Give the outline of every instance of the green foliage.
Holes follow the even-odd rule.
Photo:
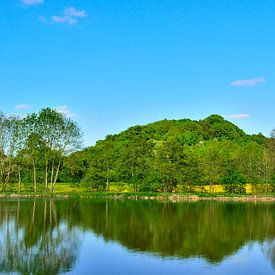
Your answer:
[[[274,193],[275,193],[275,184],[273,183],[269,185],[268,191]]]
[[[224,186],[226,191],[230,193],[241,194],[247,193],[246,192],[246,190],[244,185],[242,184],[234,183],[236,184],[225,184],[225,186]]]
[[[242,194],[246,193],[245,184],[246,182],[244,176],[239,173],[241,172],[229,170],[223,177],[222,180],[222,184],[223,182],[226,191],[230,193]]]
[[[223,176],[222,181],[222,183],[226,185],[235,184],[245,184],[246,182],[244,176],[242,176],[238,171],[234,171],[230,170]]]
[[[54,191],[64,159],[68,155],[80,148],[81,138],[81,131],[77,124],[68,117],[50,108],[46,108],[41,110],[38,114],[34,113],[28,115],[22,119],[15,117],[6,117],[0,113],[0,180],[2,184],[2,191],[5,191],[9,183],[18,182],[18,191],[21,192],[21,185],[24,181],[32,182],[35,193],[39,187],[38,185],[43,182],[45,191],[49,190]]]
[[[272,182],[272,175],[275,175],[274,163],[275,157],[275,144],[271,146],[271,141],[260,134],[251,136],[247,135],[235,125],[218,115],[212,115],[205,119],[200,121],[194,121],[186,119],[178,120],[165,120],[142,126],[135,126],[117,135],[109,136],[104,140],[98,142],[90,151],[90,158],[87,169],[84,173],[83,182],[91,186],[97,186],[99,182],[108,189],[108,182],[112,181],[122,185],[126,183],[131,185],[134,191],[143,191],[147,192],[154,191],[169,192],[178,190],[193,191],[196,185],[211,185],[222,184],[227,186],[226,190],[236,193],[245,193],[244,182],[255,184]]]
[[[197,121],[188,119],[174,120],[164,120],[142,126],[135,126],[116,135],[109,135],[103,140],[98,141],[95,145],[80,151],[81,131],[75,122],[52,109],[47,108],[42,110],[37,114],[30,114],[24,119],[10,117],[0,114],[0,180],[3,192],[9,184],[18,183],[18,192],[22,183],[32,182],[34,191],[44,186],[45,191],[54,191],[57,182],[72,182],[77,186],[81,184],[92,191],[109,191],[110,183],[115,183],[120,190],[130,189],[135,192],[159,192],[192,191],[198,186],[210,185],[211,192],[213,186],[219,184],[225,185],[228,192],[242,193],[245,182],[252,184],[252,191],[256,193],[260,185],[275,183],[275,130],[272,134],[273,138],[266,138],[261,134],[249,136],[235,125],[218,115],[212,115],[203,120]],[[274,189],[269,188],[269,193]]]
[[[203,138],[199,133],[190,131],[185,131],[187,132],[181,133],[178,136],[178,140],[182,146],[183,145],[185,144],[188,145],[192,145],[196,144],[201,141],[203,140]]]

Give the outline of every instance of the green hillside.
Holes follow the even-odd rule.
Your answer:
[[[232,123],[226,120],[221,115],[212,115],[200,121],[186,119],[176,120],[164,120],[141,126],[135,126],[115,135],[109,135],[103,140],[97,142],[95,146],[90,147],[80,152],[75,153],[65,159],[60,179],[67,182],[75,181],[92,190],[108,190],[111,184],[123,189],[126,185],[131,187],[133,191],[160,191],[164,192],[192,190],[196,186],[223,184],[228,192],[244,193],[244,183],[249,183],[257,186],[261,184],[269,191],[273,191],[272,185],[275,179],[274,148],[274,139],[265,137],[261,134],[255,135],[249,135]],[[270,184],[267,188],[266,183]]]

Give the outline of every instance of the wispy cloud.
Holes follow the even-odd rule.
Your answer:
[[[77,23],[79,18],[82,18],[87,16],[87,14],[85,10],[78,10],[73,7],[69,7],[64,10],[62,15],[60,16],[52,16],[51,18],[51,22],[55,23],[66,24],[72,25]]]
[[[246,119],[251,117],[251,115],[249,114],[230,114],[232,115],[227,115],[226,118],[231,119]]]
[[[257,77],[259,78],[249,79],[236,80],[230,83],[232,85],[230,86],[243,87],[252,87],[262,83],[266,82],[266,81],[265,77]]]
[[[71,111],[67,105],[65,105],[63,106],[55,107],[54,109],[58,112],[64,115],[69,117],[73,117],[75,114],[71,112]]]
[[[25,5],[30,5],[28,6],[35,5],[41,3],[45,2],[43,1],[45,0],[22,0],[22,3]]]
[[[32,108],[32,106],[31,105],[23,104],[17,104],[15,107],[15,109],[20,110],[27,110]]]

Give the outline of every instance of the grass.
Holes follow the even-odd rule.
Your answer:
[[[133,192],[132,186],[125,184],[122,189],[118,184],[111,184],[108,192],[103,191],[101,192],[93,192],[84,187],[79,186],[73,183],[58,183],[53,193],[45,191],[43,184],[38,185],[38,192],[34,194],[31,184],[22,185],[21,191],[19,194],[17,184],[13,184],[4,194],[16,196],[54,196],[96,198],[118,198],[141,199],[163,199],[180,200],[186,198],[215,199],[224,198],[224,197],[233,199],[242,198],[275,198],[275,193],[269,193],[263,192],[253,193],[253,189],[251,185],[246,185],[246,194],[236,194],[224,192],[224,191],[221,185],[205,186],[201,187],[201,186],[196,187],[190,192],[186,192],[179,190],[175,190],[176,192],[167,193],[161,192]]]

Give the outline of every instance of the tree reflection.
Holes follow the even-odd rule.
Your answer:
[[[87,200],[42,200],[16,200],[12,201],[0,200],[0,272],[18,272],[22,274],[54,274],[72,270],[77,258],[80,243],[79,232],[88,231],[93,231],[96,235],[101,236],[107,241],[115,241],[132,250],[151,253],[163,257],[177,257],[181,258],[202,257],[211,263],[220,263],[228,256],[233,254],[247,243],[258,242],[264,244],[270,239],[270,244],[264,251],[275,267],[275,251],[274,247],[275,231],[275,204],[258,203],[204,202],[188,203],[171,203],[143,201]]]
[[[275,272],[275,240],[268,240],[263,247],[263,250],[267,257],[271,262],[272,266]]]
[[[66,220],[61,220],[53,200],[42,201],[35,201],[2,202],[1,210],[0,239],[0,270],[3,272],[17,272],[23,274],[57,274],[64,271],[69,271],[76,260],[77,251],[79,246],[78,228],[71,228],[68,224]]]
[[[100,201],[90,203],[86,202],[84,207],[83,202],[78,206],[90,209],[86,212],[80,211],[81,216],[82,226],[86,228],[92,228],[95,233],[105,238],[105,240],[113,240],[130,249],[143,251],[157,254],[164,257],[168,256],[172,256],[184,258],[193,257],[202,257],[213,263],[219,263],[227,256],[231,255],[247,243],[247,242],[254,241],[264,242],[267,238],[274,239],[275,235],[275,206],[270,204],[202,202],[190,203],[165,203],[134,201]],[[92,218],[85,218],[86,213]]]

